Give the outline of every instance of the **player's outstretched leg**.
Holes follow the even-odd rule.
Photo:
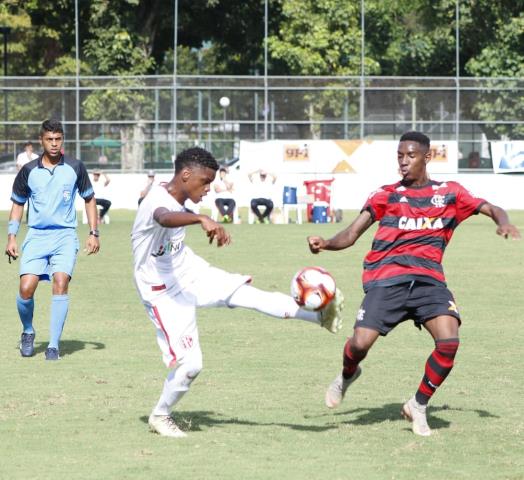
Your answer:
[[[342,325],[342,318],[341,313],[344,307],[344,297],[341,291],[337,287],[335,296],[331,302],[323,309],[320,312],[320,320],[321,326],[325,328],[332,333],[337,333],[341,329]]]
[[[344,347],[343,356],[343,368],[341,373],[333,381],[328,388],[325,395],[325,403],[328,408],[335,408],[339,406],[343,399],[349,386],[358,379],[362,372],[362,370],[359,364],[366,356],[368,351],[379,336],[378,332],[371,329],[356,327],[354,331],[354,335],[348,339]]]
[[[343,399],[349,386],[360,376],[362,371],[358,366],[354,373],[350,378],[346,379],[342,374],[342,373],[337,376],[329,386],[326,392],[325,397],[325,403],[328,408],[335,408],[339,406]]]
[[[278,318],[295,318],[320,325],[333,333],[337,332],[341,329],[342,321],[340,314],[343,307],[343,297],[340,291],[337,290],[337,294],[335,298],[324,310],[319,312],[306,310],[299,307],[292,297],[279,292],[269,292],[255,288],[249,285],[242,285],[232,294],[227,303],[231,307],[240,307],[257,310],[262,313]]]
[[[418,403],[414,397],[413,397],[405,403],[402,408],[401,413],[402,416],[409,421],[412,422],[412,431],[416,434],[422,436],[430,436],[432,432],[427,422],[426,413],[426,405],[422,405]]]

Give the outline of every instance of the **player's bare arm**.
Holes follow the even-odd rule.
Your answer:
[[[308,243],[311,252],[315,254],[323,250],[330,250],[332,251],[341,250],[352,246],[365,231],[372,225],[373,221],[370,213],[366,210],[361,213],[347,228],[338,233],[330,239],[326,240],[318,236],[312,236],[308,237]]]
[[[510,223],[509,217],[506,211],[500,207],[494,205],[488,202],[481,206],[480,213],[481,213],[491,218],[496,223],[497,227],[496,233],[501,236],[507,239],[510,236],[513,240],[521,239],[521,234],[518,228]]]
[[[9,218],[8,236],[6,250],[5,248],[5,253],[8,257],[9,260],[18,258],[19,254],[18,245],[16,240],[16,236],[23,214],[24,206],[13,203]]]
[[[220,224],[219,224],[206,215],[196,214],[188,211],[184,212],[173,212],[164,207],[160,207],[155,210],[153,216],[154,220],[162,226],[166,228],[170,228],[181,227],[196,224],[200,224],[202,228],[206,233],[210,243],[215,239],[218,247],[231,244],[231,237]]]
[[[85,250],[88,255],[99,253],[98,252],[100,248],[100,244],[98,236],[98,231],[97,227],[98,223],[97,216],[98,218],[95,196],[85,202],[85,208],[89,226],[90,228],[90,232],[86,241]]]

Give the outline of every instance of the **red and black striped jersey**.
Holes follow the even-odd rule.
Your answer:
[[[374,221],[380,221],[370,250],[364,260],[363,283],[365,292],[376,286],[387,286],[417,280],[446,286],[444,273],[441,262],[445,249],[453,234],[455,228],[464,220],[474,214],[478,214],[481,207],[486,201],[473,195],[457,182],[444,182],[430,181],[427,185],[416,187],[406,187],[399,182],[381,187],[370,195],[362,210],[369,211]]]

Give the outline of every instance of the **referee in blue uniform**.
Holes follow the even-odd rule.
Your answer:
[[[28,202],[28,233],[21,247],[22,255],[20,265],[20,286],[16,301],[18,311],[23,327],[20,343],[20,352],[23,357],[31,357],[34,352],[35,331],[33,327],[34,294],[40,280],[52,280],[52,295],[50,329],[50,341],[45,353],[46,360],[59,360],[59,343],[69,306],[68,288],[76,261],[79,245],[76,229],[77,225],[75,203],[77,192],[84,200],[90,230],[86,245],[87,254],[97,253],[100,247],[98,239],[96,202],[92,186],[86,169],[82,162],[63,155],[64,132],[62,124],[56,120],[45,120],[40,128],[40,142],[43,148],[42,155],[23,166],[14,181],[11,199],[13,203],[9,219],[6,253],[10,261],[20,256],[16,237],[19,229],[25,203]]]

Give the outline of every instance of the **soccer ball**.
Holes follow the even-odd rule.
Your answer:
[[[291,294],[298,305],[308,310],[315,311],[321,310],[333,300],[336,292],[336,286],[334,278],[328,271],[321,267],[305,267],[298,271],[294,276],[291,282]]]

